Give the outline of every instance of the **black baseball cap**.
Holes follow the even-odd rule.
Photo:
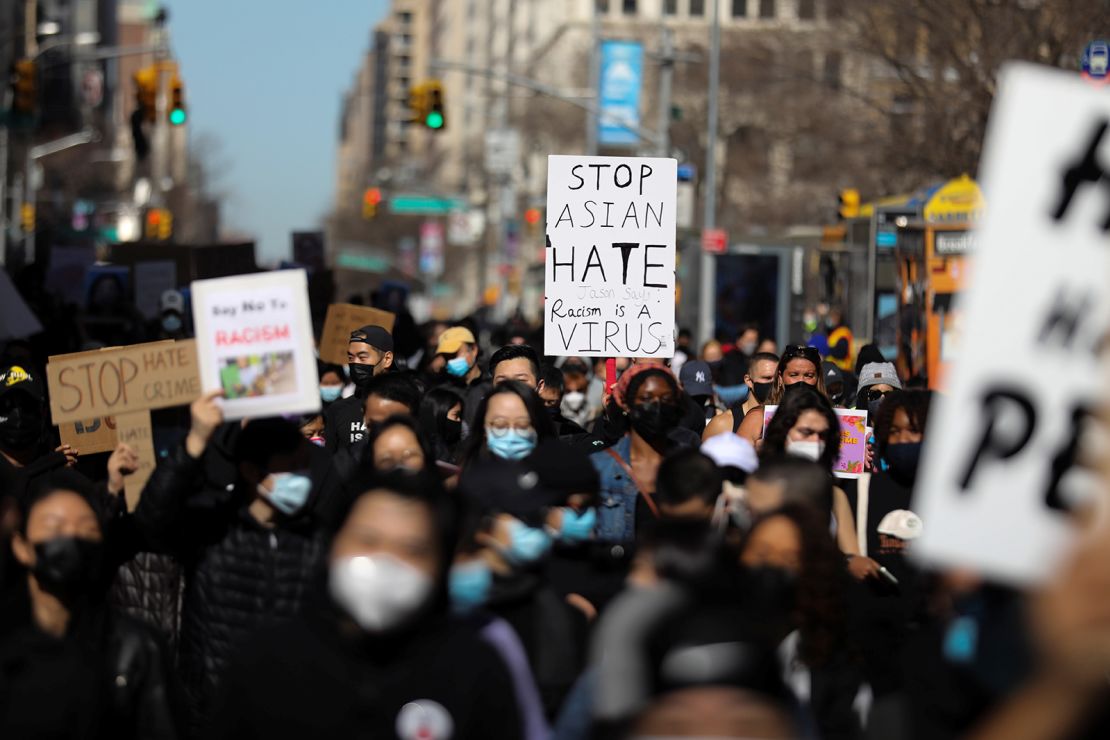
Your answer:
[[[40,403],[45,402],[45,390],[40,380],[20,365],[0,366],[0,397],[16,392],[22,392],[27,394],[36,401]]]
[[[392,334],[383,327],[376,325],[366,325],[352,332],[349,339],[349,343],[365,343],[377,349],[382,352],[392,352],[394,348]]]

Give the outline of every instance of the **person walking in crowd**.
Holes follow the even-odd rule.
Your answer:
[[[430,388],[421,401],[418,414],[421,435],[431,447],[435,461],[452,465],[457,464],[459,447],[462,438],[463,398],[456,390],[446,387]]]
[[[425,440],[420,434],[416,421],[411,416],[397,415],[390,418],[374,429],[368,442],[367,449],[373,469],[379,473],[402,472],[417,472],[430,469],[429,466],[434,462],[431,450],[427,446]]]
[[[505,460],[521,460],[529,456],[539,443],[555,439],[555,432],[549,417],[544,411],[541,400],[532,388],[517,381],[507,380],[496,386],[479,404],[475,417],[482,426],[474,430],[463,445],[461,460],[464,468],[479,460],[497,458]]]
[[[366,480],[340,522],[327,555],[326,582],[313,589],[312,608],[294,620],[246,635],[223,680],[210,737],[240,740],[321,737],[453,738],[457,740],[515,740],[522,736],[522,722],[510,675],[496,651],[469,626],[449,618],[448,576],[460,525],[455,499],[444,494],[434,475],[396,473]]]
[[[821,357],[815,348],[803,345],[794,345],[787,348],[781,356],[775,374],[774,385],[764,405],[754,407],[745,416],[736,432],[759,447],[764,427],[764,406],[779,404],[787,387],[797,383],[803,383],[817,389],[822,395],[827,397],[821,365]]]
[[[861,368],[859,383],[856,394],[856,408],[868,411],[870,424],[874,426],[881,400],[887,395],[902,389],[902,384],[893,363],[869,363]]]
[[[742,422],[748,413],[766,402],[774,386],[779,359],[775,354],[757,353],[751,356],[743,379],[748,391],[742,403],[730,406],[708,421],[703,436],[703,440],[726,432],[737,433]]]
[[[473,428],[478,405],[491,386],[490,381],[483,377],[482,369],[479,365],[480,349],[477,341],[471,330],[464,326],[454,326],[441,333],[435,351],[437,356],[442,357],[444,361],[442,373],[438,384],[451,386],[462,393],[464,398],[464,422],[468,431]]]
[[[88,481],[70,471],[60,471],[37,481],[31,491],[20,500],[20,526],[9,544],[19,568],[10,578],[21,576],[19,587],[8,592],[0,609],[0,729],[5,738],[123,738],[168,740],[183,737],[178,693],[171,662],[151,627],[111,609],[105,601],[106,584],[118,562],[110,551],[117,543],[105,539],[104,523],[110,514],[101,509]]]
[[[366,430],[364,404],[369,386],[374,378],[391,370],[394,360],[392,335],[381,326],[368,325],[352,332],[349,339],[347,353],[350,377],[356,389],[353,396],[333,400],[325,410],[325,439],[327,451],[334,452],[344,449],[364,439]],[[330,383],[333,389],[336,383]]]
[[[150,548],[175,555],[186,567],[178,666],[188,701],[192,734],[203,733],[221,679],[234,650],[264,622],[294,617],[305,603],[324,548],[312,520],[314,482],[308,474],[311,445],[292,423],[279,419],[250,420],[234,444],[238,475],[230,490],[206,489],[203,460],[208,444],[223,421],[217,391],[200,398],[191,405],[192,425],[184,443],[157,466],[144,489],[133,519],[137,529]]]
[[[77,463],[78,452],[66,444],[49,451],[47,441],[46,388],[37,376],[18,364],[0,368],[0,471],[8,483],[8,490],[4,492],[16,499],[21,497],[31,483],[50,472]]]
[[[565,417],[561,411],[564,394],[564,380],[563,371],[551,365],[545,365],[541,371],[542,390],[540,392],[541,399],[555,429],[558,439],[568,447],[579,447],[588,453],[605,446],[603,441],[573,421]]]
[[[571,357],[567,359],[561,366],[564,383],[564,390],[560,406],[561,413],[564,417],[585,429],[594,417],[590,407],[588,393],[591,383],[590,370],[587,364],[580,359]]]
[[[834,307],[829,310],[827,319],[828,337],[828,357],[830,361],[843,371],[849,372],[853,369],[855,352],[853,334],[845,322],[842,308]]]
[[[686,396],[691,402],[691,408],[695,409],[704,424],[708,424],[718,413],[714,389],[712,372],[706,362],[698,360],[686,362],[679,374],[679,379]]]
[[[324,410],[328,409],[331,405],[343,398],[348,385],[347,375],[342,366],[329,363],[320,363],[318,371],[320,381],[319,386],[322,405]]]

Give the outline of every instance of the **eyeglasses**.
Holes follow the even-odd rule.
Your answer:
[[[893,390],[878,390],[873,388],[869,388],[864,393],[866,400],[871,401],[879,400],[893,392]]]
[[[494,437],[504,437],[511,429],[523,433],[534,431],[530,420],[509,420],[502,418],[496,418],[487,423],[486,427]]]
[[[784,364],[790,360],[796,358],[801,357],[814,363],[816,366],[820,366],[821,360],[819,351],[815,347],[803,345],[792,345],[785,349],[781,359]]]

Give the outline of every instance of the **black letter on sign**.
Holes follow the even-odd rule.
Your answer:
[[[622,280],[622,284],[627,284],[627,274],[628,266],[631,250],[635,249],[639,247],[639,243],[613,243],[611,247],[621,249],[623,265]]]
[[[668,287],[663,284],[656,284],[648,282],[648,269],[654,267],[664,267],[663,263],[650,263],[647,261],[649,257],[649,250],[653,248],[666,248],[667,245],[659,244],[645,244],[644,277],[644,287],[650,287],[663,288]]]
[[[1110,196],[1110,173],[1106,172],[1098,162],[1097,151],[1110,122],[1104,119],[1096,125],[1093,135],[1082,157],[1065,170],[1063,176],[1061,197],[1053,213],[1054,220],[1060,221],[1066,213],[1081,183],[1101,183]],[[1108,209],[1107,216],[1102,225],[1103,231],[1110,230],[1110,209]]]
[[[1072,410],[1071,425],[1072,433],[1067,444],[1060,451],[1053,460],[1049,485],[1045,498],[1045,505],[1051,509],[1062,511],[1070,511],[1070,507],[1063,500],[1060,495],[1059,485],[1065,474],[1075,465],[1077,456],[1079,451],[1080,437],[1085,426],[1084,422],[1092,415],[1091,410],[1082,405],[1078,405]]]
[[[1037,338],[1039,343],[1044,344],[1058,335],[1058,345],[1066,349],[1071,345],[1078,330],[1080,321],[1092,310],[1092,296],[1088,293],[1081,296],[1074,302],[1070,300],[1066,288],[1062,287],[1057,294],[1050,312],[1043,324]]]
[[[572,245],[572,257],[570,262],[559,263],[557,260],[557,249],[551,247],[549,236],[547,240],[547,245],[552,251],[552,277],[553,281],[558,281],[558,273],[557,271],[559,267],[570,267],[571,271],[571,282],[574,282],[574,263],[575,247]]]
[[[1000,461],[1008,459],[1020,452],[1031,439],[1035,428],[1036,414],[1032,404],[1021,392],[1005,389],[998,389],[987,392],[982,398],[983,416],[985,422],[983,433],[967,468],[960,481],[960,488],[966,492],[981,460],[988,456]],[[1024,430],[1008,441],[996,438],[995,434],[998,418],[1006,405],[1019,410],[1024,415]]]

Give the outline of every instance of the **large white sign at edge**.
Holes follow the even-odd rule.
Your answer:
[[[1110,97],[1082,82],[1076,74],[1015,63],[1002,70],[980,170],[987,204],[972,272],[973,286],[959,304],[967,313],[960,360],[948,374],[948,385],[931,417],[915,505],[925,529],[912,552],[932,566],[969,568],[996,579],[1019,584],[1042,580],[1051,573],[1074,538],[1067,511],[1076,496],[1091,492],[1090,478],[1071,464],[1086,414],[1103,394],[1104,370],[1094,350],[1107,331],[1110,234],[1103,228],[1110,206],[1106,184],[1073,177],[1092,153],[1102,168],[1110,168],[1110,132],[1096,145],[1099,128],[1110,121]]]

